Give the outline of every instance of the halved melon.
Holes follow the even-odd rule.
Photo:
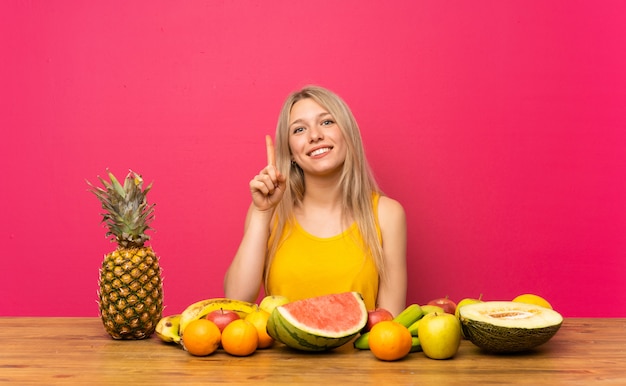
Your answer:
[[[270,317],[267,324],[267,332],[272,338],[292,348],[307,351],[324,351],[338,347],[350,341],[366,324],[368,315],[362,296],[356,292],[346,292],[344,293],[327,295],[295,301],[275,308]]]
[[[545,343],[554,336],[559,329],[563,321],[562,316],[556,311],[535,305],[504,301],[489,301],[465,306],[459,310],[459,316],[464,334],[471,342],[487,351],[495,353],[509,353],[526,351]]]

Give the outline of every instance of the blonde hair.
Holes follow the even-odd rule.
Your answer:
[[[347,145],[347,152],[340,180],[342,196],[342,212],[354,219],[364,241],[364,250],[371,255],[377,267],[380,277],[384,273],[383,254],[380,236],[376,229],[377,217],[373,209],[373,193],[381,194],[367,161],[358,125],[349,107],[338,95],[324,88],[316,86],[308,86],[289,95],[281,109],[276,130],[276,166],[287,178],[287,185],[283,198],[276,208],[274,225],[270,239],[265,272],[266,280],[272,258],[278,248],[285,225],[293,219],[293,208],[303,201],[305,190],[303,170],[291,162],[291,154],[289,146],[289,117],[293,105],[300,100],[310,98],[323,107],[331,114],[341,131]]]

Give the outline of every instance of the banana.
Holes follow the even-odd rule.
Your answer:
[[[172,342],[178,344],[181,342],[181,338],[179,334],[179,328],[181,316],[180,314],[176,314],[161,318],[157,324],[155,331],[157,335],[162,341],[170,343]]]
[[[253,311],[256,306],[254,303],[225,298],[211,298],[196,302],[190,305],[182,312],[180,320],[179,333],[181,337],[189,323],[205,316],[212,311],[221,309],[235,311],[243,318],[248,314]]]
[[[410,352],[417,352],[422,351],[421,345],[419,341],[419,338],[415,336],[413,336],[412,339],[412,344]]]
[[[418,326],[421,319],[422,318],[420,318],[408,327],[409,331],[413,337],[417,337],[418,335]]]
[[[361,350],[368,350],[370,349],[369,344],[369,336],[370,332],[366,332],[362,334],[354,341],[354,347]]]
[[[399,323],[408,328],[423,316],[423,312],[421,308],[418,304],[412,304],[407,307],[399,314],[393,319],[395,321]]]

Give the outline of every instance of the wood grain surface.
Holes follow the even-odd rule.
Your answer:
[[[248,357],[233,357],[220,350],[208,357],[193,357],[178,347],[163,343],[156,337],[139,341],[115,341],[108,336],[98,318],[56,318],[0,317],[0,383],[15,384],[70,384],[93,385],[144,384],[253,384],[371,385],[550,385],[597,384],[626,385],[626,318],[567,319],[555,337],[547,343],[528,353],[511,355],[494,355],[483,352],[468,341],[463,341],[457,355],[451,360],[430,360],[419,351],[397,362],[380,362],[368,351],[358,351],[349,344],[330,352],[313,354],[294,351],[280,345],[259,351]]]

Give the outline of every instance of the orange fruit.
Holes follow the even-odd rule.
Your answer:
[[[221,334],[219,329],[215,323],[206,319],[200,319],[190,322],[185,330],[182,338],[183,346],[190,354],[197,356],[205,356],[210,354],[217,350],[220,344]]]
[[[245,356],[250,355],[256,351],[259,339],[256,327],[250,322],[243,319],[239,319],[228,324],[224,329],[222,333],[221,340],[222,348],[229,354],[237,356]]]
[[[370,331],[369,342],[370,349],[376,358],[385,361],[392,361],[400,359],[409,354],[412,346],[412,338],[411,334],[407,328],[401,324],[395,321],[383,321],[374,325]]]
[[[248,314],[244,319],[252,324],[256,328],[258,336],[258,348],[262,349],[270,347],[274,343],[274,339],[267,333],[267,323],[270,316],[268,312],[258,308]]]

